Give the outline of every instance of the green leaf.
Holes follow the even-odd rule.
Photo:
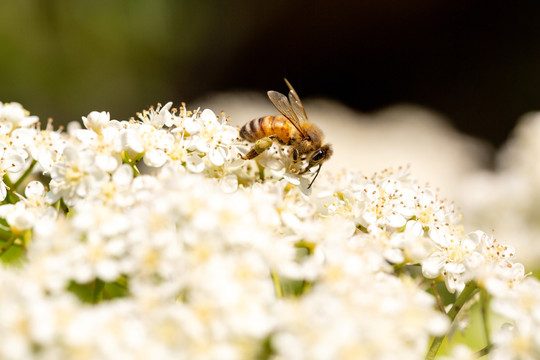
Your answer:
[[[1,260],[5,264],[14,265],[18,266],[23,264],[25,259],[24,255],[25,253],[24,248],[18,245],[10,244],[4,249],[6,250],[2,249],[2,253],[0,255]]]
[[[113,282],[105,282],[100,279],[96,279],[90,283],[80,284],[72,280],[66,289],[76,295],[82,302],[89,303],[98,303],[100,302],[129,296],[129,290],[126,277],[123,276]]]

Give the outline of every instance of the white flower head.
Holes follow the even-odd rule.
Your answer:
[[[540,282],[533,278],[527,278],[509,291],[497,294],[492,301],[492,310],[514,323],[503,326],[494,333],[492,337],[494,348],[490,356],[497,360],[510,358],[521,359],[532,359],[537,358],[540,353],[540,339],[539,335],[540,325]]]
[[[93,116],[93,122],[89,122],[89,126],[94,128],[76,130],[73,132],[76,138],[81,141],[82,146],[90,148],[95,152],[96,164],[100,169],[106,172],[113,172],[122,162],[121,158],[122,144],[121,139],[123,130],[119,121],[109,121],[108,116],[103,113],[98,113]],[[99,118],[105,118],[106,122],[99,122]]]
[[[442,236],[435,251],[429,257],[422,261],[422,271],[425,277],[432,278],[442,275],[449,291],[454,292],[456,291],[461,292],[467,282],[472,279],[472,270],[485,261],[479,250],[482,244],[477,236],[471,236],[461,237],[458,235],[447,233]]]
[[[45,130],[41,130],[37,127],[18,128],[13,131],[11,138],[11,140],[14,146],[26,150],[32,159],[36,160],[43,171],[49,174],[53,164],[59,161],[68,140],[66,136],[59,131],[53,131],[52,125],[52,121],[49,121]]]
[[[7,188],[5,182],[4,184],[3,176],[10,173],[17,173],[21,171],[25,165],[25,159],[21,152],[9,147],[6,143],[0,142],[0,175],[2,178],[0,181],[0,200],[5,200],[7,193]]]
[[[25,190],[26,198],[21,197],[21,200],[14,204],[6,204],[0,206],[0,217],[6,219],[13,233],[18,234],[22,233],[31,228],[35,225],[37,221],[43,221],[45,220],[54,221],[57,214],[54,208],[50,207],[48,203],[45,201],[46,193],[44,186],[39,181],[32,181],[27,186]]]
[[[132,123],[126,130],[122,132],[122,139],[123,147],[132,158],[138,158],[142,157],[145,164],[150,167],[161,167],[167,162],[167,151],[174,145],[174,136],[168,132],[160,129],[156,129],[153,125],[144,123]]]
[[[168,151],[167,154],[172,163],[178,163],[185,166],[189,171],[196,173],[200,173],[205,169],[205,165],[202,153],[195,151],[195,146],[192,138],[185,138],[183,132],[180,136],[178,131],[175,134],[173,130],[174,136],[174,142]]]
[[[102,111],[102,112],[93,111],[86,117],[82,117],[83,124],[87,129],[92,130],[96,133],[101,133],[101,130],[106,127],[109,123],[110,119],[110,114],[107,112]]]
[[[192,136],[199,132],[201,128],[200,119],[199,109],[192,111],[187,111],[183,102],[178,115],[171,117],[171,121],[165,124],[174,128],[170,131],[173,133],[181,133],[187,136]]]
[[[356,171],[322,172],[315,185],[310,187],[318,168],[309,168],[305,157],[293,159],[291,146],[271,140],[268,147],[251,162],[243,159],[254,145],[239,138],[239,130],[211,110],[188,112],[183,104],[178,111],[170,103],[139,113],[139,120],[115,121],[105,112],[91,112],[83,119],[84,127],[72,125],[66,133],[26,125],[19,107],[12,106],[10,118],[0,118],[0,174],[11,188],[0,182],[0,193],[6,201],[0,206],[2,254],[12,246],[28,260],[16,269],[7,266],[0,274],[0,325],[0,358],[94,358],[227,359],[266,357],[289,359],[383,359],[424,357],[431,338],[442,336],[450,330],[449,318],[425,288],[430,281],[445,283],[449,292],[458,293],[469,283],[489,292],[491,310],[512,323],[511,327],[492,331],[493,358],[534,358],[540,348],[540,283],[527,275],[524,265],[513,262],[515,250],[481,231],[465,234],[453,205],[442,199],[428,186],[420,186],[405,168],[383,170],[368,178]],[[473,352],[457,348],[451,356],[473,358]],[[37,176],[31,170],[37,161],[45,174]],[[7,263],[16,251],[1,257]]]
[[[133,168],[126,164],[122,164],[113,172],[109,179],[102,182],[100,192],[96,192],[94,199],[98,202],[110,203],[122,208],[133,205],[137,198],[133,192],[132,184],[134,175],[133,174]]]
[[[157,129],[161,129],[165,125],[169,124],[172,120],[172,115],[169,110],[170,110],[173,102],[167,102],[162,108],[160,103],[156,109],[152,108],[137,114],[140,120],[144,123],[152,126]]]
[[[214,165],[219,166],[236,159],[237,154],[233,149],[232,145],[234,140],[238,138],[238,130],[232,126],[228,125],[226,121],[217,117],[213,111],[206,109],[198,116],[199,131],[193,137],[195,147],[202,153],[206,153],[209,159]]]
[[[95,161],[96,157],[94,152],[87,148],[79,149],[73,146],[65,146],[63,154],[63,160],[53,165],[51,172],[50,192],[49,193],[51,203],[62,197],[69,206],[73,205],[79,200],[88,196],[93,192],[100,188],[99,184],[107,178],[107,174],[97,166]]]
[[[324,287],[318,287],[297,301],[286,301],[280,304],[278,314],[281,325],[273,340],[278,354],[286,359],[362,359],[366,358],[391,359],[399,353],[400,357],[413,359],[423,357],[430,335],[441,334],[445,332],[449,325],[448,319],[430,307],[434,304],[434,299],[416,287],[412,281],[397,281],[390,276],[381,274],[373,277],[365,272],[361,278],[357,279],[356,290],[338,293]],[[365,295],[368,288],[370,296]],[[396,323],[403,321],[401,326]]]
[[[12,124],[12,129],[23,127],[28,127],[38,122],[38,116],[30,116],[28,112],[23,108],[21,104],[15,102],[2,104],[0,101],[0,122],[8,122]]]

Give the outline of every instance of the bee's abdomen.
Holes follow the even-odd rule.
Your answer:
[[[254,142],[262,138],[274,136],[276,138],[283,144],[288,144],[290,140],[290,126],[287,119],[282,116],[267,116],[252,120],[243,126],[240,131],[240,136],[247,141]]]

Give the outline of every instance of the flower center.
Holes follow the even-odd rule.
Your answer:
[[[74,183],[78,182],[82,178],[84,174],[83,173],[77,166],[72,164],[72,166],[68,167],[65,173],[65,177],[66,181],[70,183]]]

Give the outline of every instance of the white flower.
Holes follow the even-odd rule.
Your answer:
[[[338,295],[323,287],[318,287],[297,301],[285,301],[280,304],[278,314],[281,325],[272,341],[279,356],[288,359],[392,359],[398,354],[400,358],[413,359],[423,357],[429,340],[429,336],[444,333],[448,327],[448,320],[441,314],[429,307],[434,304],[434,299],[419,289],[410,281],[401,281],[383,274],[374,277],[365,273],[357,281],[356,290]]]
[[[41,168],[45,172],[50,173],[53,164],[59,161],[65,147],[67,140],[59,131],[53,131],[51,122],[49,122],[46,130],[40,130],[36,127],[22,128],[18,128],[13,131],[11,138],[13,145],[20,148],[24,148],[30,155],[31,158],[37,161]]]
[[[171,161],[176,162],[183,165],[190,171],[195,173],[199,173],[203,171],[205,167],[204,161],[200,152],[195,151],[195,147],[192,140],[184,138],[183,133],[180,137],[176,132],[173,145],[170,148],[167,153],[168,156]]]
[[[177,116],[172,116],[166,124],[168,126],[175,127],[170,131],[173,133],[181,133],[186,136],[192,136],[200,131],[201,127],[199,115],[197,109],[195,112],[187,111],[184,104],[180,109],[180,114]]]
[[[37,116],[30,116],[28,112],[23,108],[21,104],[14,102],[10,103],[6,103],[4,104],[0,103],[0,122],[8,122],[12,124],[13,128],[28,127],[34,124],[39,120]]]
[[[419,223],[412,220],[407,222],[405,228],[402,232],[392,235],[391,242],[392,246],[403,250],[403,254],[406,262],[415,263],[419,263],[430,255],[434,251],[435,243],[428,237],[421,234],[419,235],[415,225]]]
[[[157,109],[151,108],[150,110],[146,110],[141,113],[137,114],[141,121],[145,124],[150,125],[157,129],[161,129],[163,126],[171,123],[173,117],[169,110],[172,106],[172,102],[167,102],[162,108],[159,103]]]
[[[490,358],[499,359],[536,359],[540,353],[540,338],[539,334],[540,326],[540,282],[533,278],[528,278],[518,284],[511,290],[496,295],[492,301],[492,309],[497,313],[512,321],[513,324],[504,326],[497,330],[492,337],[494,348]]]
[[[14,204],[6,204],[0,206],[0,217],[6,219],[13,233],[18,234],[23,232],[33,227],[38,220],[43,220],[54,221],[56,215],[56,211],[46,203],[45,199],[46,193],[44,186],[38,181],[33,181],[28,184],[25,190],[26,200],[24,197],[18,202]]]
[[[150,167],[160,167],[164,165],[167,160],[167,156],[166,152],[174,145],[174,139],[173,135],[165,131],[156,128],[152,125],[148,124],[132,123],[122,134],[122,140],[124,148],[132,158],[138,158],[142,156],[144,163]]]
[[[105,203],[112,204],[121,208],[124,208],[132,205],[136,201],[136,197],[133,193],[132,183],[133,181],[133,171],[132,167],[126,164],[123,164],[118,167],[108,179],[100,183],[101,188],[93,194],[92,200]]]
[[[120,154],[122,150],[121,138],[122,130],[119,122],[110,121],[105,124],[98,124],[103,127],[97,129],[98,133],[93,130],[80,129],[75,132],[75,136],[81,141],[82,146],[91,148],[95,153],[95,158],[96,166],[106,172],[113,172],[122,162]]]
[[[88,129],[93,131],[98,134],[101,133],[101,130],[107,127],[110,121],[110,114],[107,112],[101,112],[93,111],[86,117],[82,116],[83,125]]]
[[[76,308],[76,304],[73,298],[68,294],[52,297],[47,296],[42,290],[39,283],[28,277],[28,273],[3,272],[0,277],[0,283],[4,291],[0,296],[0,330],[4,335],[0,340],[0,356],[4,359],[27,359],[36,357],[36,347],[53,350],[56,346],[55,344],[66,320],[72,316]]]
[[[6,185],[3,179],[4,176],[9,173],[16,173],[22,170],[25,164],[25,160],[23,156],[17,151],[11,148],[6,144],[0,141],[0,176],[3,178],[0,181],[0,200],[4,200],[7,194],[7,190]]]
[[[65,146],[63,154],[64,159],[54,164],[51,170],[51,180],[50,184],[49,201],[52,203],[62,197],[68,206],[72,206],[79,200],[86,197],[93,192],[99,189],[99,183],[103,182],[107,177],[106,173],[96,166],[95,159],[95,153],[88,148],[80,149],[70,146]]]
[[[13,130],[14,125],[10,122],[0,122],[0,141],[7,143],[11,142],[11,134]]]
[[[537,160],[540,153],[540,148],[538,139],[540,135],[540,112],[530,112],[520,118],[508,140],[496,155],[495,162],[496,167],[494,171],[482,170],[467,176],[459,187],[456,197],[462,209],[466,225],[473,228],[495,229],[498,239],[503,239],[516,248],[516,259],[524,264],[530,270],[537,270],[540,257],[540,248],[537,240],[540,236],[540,230],[538,223],[537,199],[540,195],[540,167]]]
[[[169,110],[173,102],[169,102],[162,109],[160,105],[155,111],[153,108],[138,115],[142,122],[132,122],[125,124],[125,129],[122,133],[122,144],[123,148],[131,158],[137,161],[142,157],[145,164],[150,167],[160,167],[164,165],[167,160],[167,156],[166,152],[171,148],[174,142],[174,136],[167,131],[162,127],[170,122],[173,117]]]
[[[72,125],[66,134],[22,125],[26,120],[17,115],[15,122],[0,118],[0,175],[16,176],[36,160],[46,173],[34,182],[29,170],[15,186],[28,182],[23,196],[12,191],[6,204],[0,206],[0,242],[11,244],[22,253],[0,251],[3,261],[20,264],[0,271],[0,333],[0,357],[9,359],[28,358],[89,358],[230,359],[268,357],[284,359],[390,359],[416,359],[424,356],[432,338],[449,332],[449,319],[426,289],[429,279],[445,280],[449,292],[460,292],[469,280],[490,293],[492,310],[513,325],[492,332],[493,358],[534,358],[540,350],[540,282],[527,277],[524,265],[512,262],[515,250],[479,230],[465,235],[453,205],[441,199],[429,186],[419,186],[406,168],[384,170],[368,178],[353,170],[332,174],[322,171],[315,185],[308,189],[317,168],[306,170],[306,160],[293,161],[290,147],[275,142],[252,162],[240,158],[254,145],[238,139],[238,130],[209,110],[192,113],[169,103],[139,114],[139,120],[115,121],[105,112],[92,112],[83,118],[85,129]],[[474,353],[457,345],[451,356],[473,358]],[[99,302],[90,305],[79,300]]]
[[[414,232],[419,236],[425,232],[434,242],[445,241],[439,238],[452,230],[447,225],[457,223],[457,215],[452,207],[440,201],[433,190],[429,188],[418,188],[418,192],[414,195],[416,199],[414,213],[415,218],[406,225],[411,227]]]
[[[481,245],[480,239],[476,236],[468,236],[463,238],[448,233],[443,235],[439,240],[436,250],[427,258],[421,262],[423,275],[430,279],[442,275],[444,279],[448,289],[452,293],[456,291],[461,292],[465,285],[472,277],[472,272],[468,271],[484,261],[483,255],[478,251]]]
[[[34,213],[27,211],[24,202],[20,201],[15,204],[6,204],[0,206],[0,217],[6,219],[13,233],[17,234],[22,233],[32,227],[36,219]]]
[[[450,354],[446,356],[437,357],[438,359],[443,360],[475,360],[479,358],[478,354],[477,354],[471,349],[466,346],[466,345],[461,344],[452,348],[452,350]]]
[[[71,222],[72,230],[78,237],[70,248],[66,251],[66,255],[69,259],[71,272],[70,277],[78,283],[87,283],[97,278],[107,282],[117,279],[122,272],[122,256],[126,253],[127,244],[124,235],[129,227],[129,221],[122,209],[105,206],[100,202],[87,201],[77,204],[77,210]]]
[[[226,124],[223,120],[219,121],[214,113],[211,110],[207,109],[200,114],[200,127],[198,132],[193,137],[194,144],[199,151],[206,153],[212,163],[217,166],[221,166],[227,161],[235,160],[237,155],[235,151],[232,150],[232,144],[234,140],[238,138],[238,130],[235,128]]]

